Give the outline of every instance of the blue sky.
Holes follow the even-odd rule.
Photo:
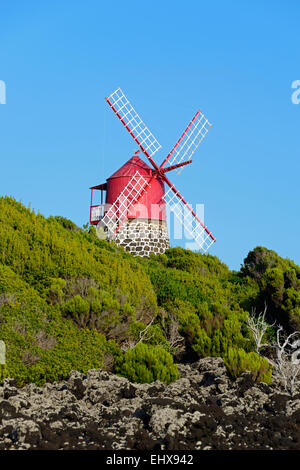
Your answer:
[[[219,256],[231,269],[238,269],[249,250],[259,245],[265,246],[300,264],[299,175],[299,152],[300,106],[292,103],[292,82],[300,78],[299,18],[300,1],[267,0],[157,1],[120,1],[106,2],[90,0],[12,1],[2,0],[0,7],[0,79],[6,82],[6,105],[0,105],[0,195],[10,195],[46,215],[61,215],[71,219],[81,226],[89,220],[89,186],[101,183],[131,156],[136,147],[103,99],[120,85],[164,148],[155,157],[160,162],[171,148],[199,107],[214,125],[188,167],[179,176],[172,172],[170,179],[191,204],[205,203],[205,223],[218,240],[209,253]]]

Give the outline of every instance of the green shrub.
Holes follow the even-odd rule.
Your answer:
[[[255,352],[246,353],[243,349],[236,349],[230,347],[227,355],[225,358],[225,363],[229,372],[233,378],[237,378],[242,372],[247,371],[251,372],[254,382],[264,382],[268,384],[271,382],[272,376],[272,368],[268,361],[264,358],[260,356]]]
[[[104,355],[110,352],[113,344],[95,330],[83,329],[78,328],[72,320],[65,319],[61,314],[59,306],[53,306],[40,297],[38,293],[9,268],[0,265],[0,296],[2,300],[0,307],[0,323],[1,339],[5,341],[6,347],[6,366],[1,372],[2,379],[3,375],[16,378],[19,386],[29,382],[34,382],[39,385],[50,381],[59,380],[66,377],[71,370],[75,369],[84,372],[91,368],[102,368]],[[116,355],[116,349],[113,350]]]
[[[244,261],[244,264],[241,269],[241,275],[250,277],[256,281],[259,288],[259,293],[257,297],[258,308],[262,309],[264,304],[267,303],[270,323],[276,321],[283,326],[289,332],[300,329],[300,267],[290,260],[282,258],[273,251],[263,247],[257,247],[250,252]]]
[[[179,378],[177,367],[174,363],[171,354],[161,347],[148,345],[139,342],[135,348],[127,350],[124,355],[118,358],[116,362],[115,371],[118,375],[124,376],[133,382],[144,383],[150,383],[156,380],[169,384]]]
[[[5,378],[7,377],[7,369],[5,364],[0,364],[0,382]]]

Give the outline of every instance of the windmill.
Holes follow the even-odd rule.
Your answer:
[[[170,208],[174,215],[184,227],[186,232],[197,244],[203,253],[216,241],[214,237],[173,184],[167,177],[167,173],[175,170],[179,175],[185,166],[192,163],[192,156],[211,126],[201,111],[197,112],[173,148],[159,166],[152,157],[162,147],[142,120],[120,88],[105,99],[110,107],[130,134],[139,147],[132,158],[102,184],[91,187],[90,223],[97,226],[103,237],[109,240],[113,240],[134,255],[147,256],[151,253],[163,253],[169,246],[169,238],[166,220],[166,205]],[[93,190],[99,190],[101,194],[101,204],[93,205]],[[141,151],[151,165],[151,167],[138,156]],[[104,191],[106,195],[104,204]]]

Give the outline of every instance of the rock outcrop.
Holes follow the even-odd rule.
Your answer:
[[[31,384],[21,389],[17,388],[13,379],[5,379],[0,386],[0,449],[95,449],[104,450],[133,449],[140,450],[263,449],[300,449],[300,393],[291,398],[275,379],[271,385],[253,383],[250,373],[244,373],[235,381],[230,380],[222,358],[206,358],[190,365],[178,365],[181,378],[168,386],[159,382],[148,384],[133,384],[126,379],[102,370],[91,370],[85,375],[72,370],[67,380],[39,387]]]

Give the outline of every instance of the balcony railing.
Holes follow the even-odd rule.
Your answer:
[[[100,204],[102,205],[91,206],[91,214],[90,221],[91,223],[99,221],[103,218],[105,210],[105,204]]]

